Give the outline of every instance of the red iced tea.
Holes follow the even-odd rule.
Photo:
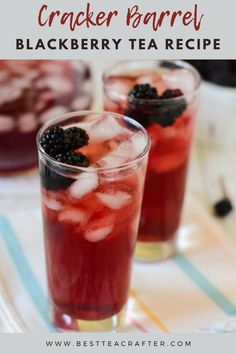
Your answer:
[[[150,260],[165,258],[174,252],[174,240],[180,221],[185,188],[187,169],[193,131],[194,118],[196,110],[197,94],[199,79],[197,72],[186,64],[182,66],[181,62],[169,62],[135,63],[131,62],[119,65],[106,72],[104,77],[105,85],[105,109],[111,111],[124,114],[137,120],[145,127],[151,136],[152,144],[150,152],[145,187],[139,230],[137,252],[137,259]]]
[[[68,125],[84,128],[89,136],[89,142],[75,151],[84,154],[90,163],[89,167],[76,169],[72,166],[63,167],[55,161],[46,161],[45,156],[41,155],[40,164],[45,240],[49,291],[53,308],[54,322],[57,327],[64,329],[84,330],[84,322],[91,324],[96,322],[100,331],[116,325],[116,316],[120,313],[126,302],[128,294],[131,268],[139,220],[148,147],[148,138],[144,130],[132,120],[125,120],[111,114],[89,114],[76,116],[72,120],[64,119],[57,123],[66,131]]]
[[[72,110],[86,109],[90,108],[92,98],[91,81],[89,69],[84,63],[80,62],[58,61],[33,61],[33,60],[21,61],[1,60],[0,63],[0,172],[10,172],[32,167],[37,163],[37,151],[35,147],[35,142],[37,131],[42,124],[54,117]]]

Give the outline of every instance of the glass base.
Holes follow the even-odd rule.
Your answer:
[[[92,332],[109,332],[117,330],[121,323],[121,319],[124,317],[123,311],[108,318],[100,320],[85,320],[74,318],[66,314],[64,314],[58,310],[52,307],[52,321],[56,328],[60,331],[69,331]]]
[[[121,314],[116,314],[109,318],[101,320],[93,321],[80,320],[76,320],[76,321],[79,331],[86,332],[106,332],[115,331],[120,326]]]
[[[161,261],[171,257],[176,253],[176,241],[175,237],[170,240],[161,242],[142,242],[138,241],[136,245],[135,254],[135,260],[138,261],[148,262]]]

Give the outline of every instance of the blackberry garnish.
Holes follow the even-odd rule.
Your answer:
[[[58,173],[51,168],[47,166],[41,161],[40,162],[40,166],[39,166],[41,178],[41,182],[42,186],[48,190],[56,191],[58,190],[65,189],[71,185],[75,180],[75,179],[67,177],[64,176],[60,174],[59,170]]]
[[[220,217],[224,217],[230,213],[233,209],[233,206],[229,198],[226,197],[216,203],[215,202],[214,208],[214,212],[216,216]]]
[[[79,148],[83,146],[88,144],[89,138],[85,130],[81,129],[77,127],[69,128],[65,130],[59,126],[55,126],[46,130],[40,139],[40,143],[45,152],[59,162],[71,165],[84,167],[88,167],[90,163],[86,156],[79,152],[75,152],[74,149]],[[41,182],[44,187],[49,190],[55,190],[65,189],[72,184],[75,180],[72,178],[63,176],[61,167],[56,165],[55,163],[51,165],[46,165],[41,160],[40,165]]]
[[[131,97],[138,99],[157,99],[158,97],[157,91],[155,87],[150,86],[150,84],[146,83],[148,84],[136,84],[129,93],[128,96]]]
[[[127,107],[124,114],[138,120],[146,128],[153,124],[158,124],[163,127],[167,127],[173,125],[178,117],[186,110],[187,104],[182,91],[179,89],[169,89],[164,92],[162,96],[158,96],[156,88],[151,87],[148,83],[143,85],[135,85],[129,94],[129,98]],[[179,97],[176,101],[171,99]]]
[[[187,106],[187,104],[182,91],[179,89],[168,89],[161,95],[160,99],[167,99],[167,100],[165,104],[162,108],[162,116],[160,120],[160,124],[165,127],[168,126],[172,125],[181,114],[186,110]],[[178,97],[182,97],[180,99],[175,101],[170,100],[168,103],[168,99],[173,99]]]
[[[55,157],[56,160],[62,163],[83,167],[88,167],[90,163],[87,157],[81,153],[79,152],[68,151],[68,152],[57,154]]]
[[[66,148],[68,148],[67,144],[65,144],[64,130],[62,128],[58,126],[54,126],[46,130],[44,134],[42,136],[40,140],[40,143],[45,152],[52,157],[55,157],[56,154],[60,152],[65,151]]]
[[[164,92],[160,98],[163,99],[177,98],[178,97],[183,96],[183,92],[179,89],[173,89],[175,90],[168,89],[165,91]]]
[[[69,143],[72,149],[80,148],[81,147],[88,144],[89,138],[89,137],[85,130],[78,127],[71,127],[73,128],[69,128],[64,131],[65,137],[65,141]]]

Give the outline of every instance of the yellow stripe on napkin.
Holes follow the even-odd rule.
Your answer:
[[[148,317],[152,319],[155,324],[160,328],[162,332],[167,333],[171,332],[170,331],[158,317],[154,314],[140,298],[136,291],[134,289],[130,289],[130,294],[136,301],[141,308]]]

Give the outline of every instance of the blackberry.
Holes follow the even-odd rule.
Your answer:
[[[69,128],[64,131],[65,137],[65,142],[70,144],[71,149],[76,149],[88,144],[89,138],[89,137],[85,130],[78,127],[71,127],[73,128]]]
[[[65,140],[64,131],[61,127],[57,126],[55,126],[46,130],[42,136],[40,140],[40,143],[43,149],[46,153],[52,157],[55,157],[56,154],[65,150],[69,146],[65,145]]]
[[[168,126],[172,125],[181,114],[186,110],[187,106],[187,104],[182,91],[179,89],[167,89],[162,95],[159,99],[167,99],[162,109],[162,123],[159,123],[163,126]],[[168,103],[168,99],[179,98],[177,97],[182,97],[178,100],[174,101],[169,101]]]
[[[183,96],[183,92],[179,89],[175,89],[171,90],[172,89],[168,89],[165,91],[164,92],[160,98],[163,99],[177,98],[178,97]]]
[[[158,97],[157,91],[155,87],[149,86],[151,85],[147,83],[145,84],[136,84],[129,93],[128,96],[132,98],[139,99],[157,99]]]
[[[223,198],[223,199],[215,203],[214,208],[214,212],[216,216],[220,217],[224,217],[230,213],[233,209],[233,206],[229,198]]]
[[[79,152],[68,151],[68,152],[57,154],[55,157],[55,159],[59,162],[71,165],[83,167],[88,167],[90,163],[87,157],[81,153]]]
[[[55,191],[65,189],[71,185],[75,180],[75,179],[67,177],[61,175],[59,169],[57,173],[57,171],[46,165],[40,161],[39,171],[40,171],[41,178],[41,182],[42,186],[48,190]]]

